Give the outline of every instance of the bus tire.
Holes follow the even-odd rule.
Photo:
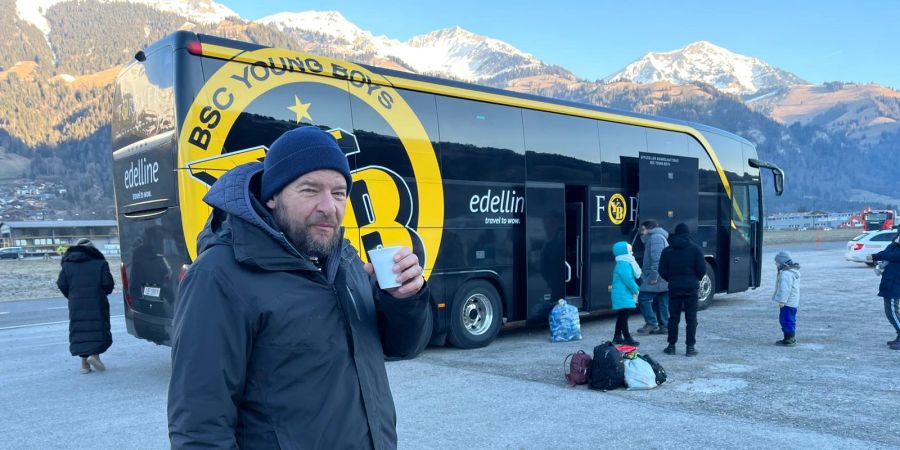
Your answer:
[[[451,307],[448,339],[451,344],[458,348],[466,349],[483,347],[491,343],[497,336],[501,327],[502,319],[502,312],[499,295],[496,290],[489,282],[482,280],[474,280],[466,283],[458,290]]]
[[[706,309],[712,304],[716,290],[716,274],[712,266],[711,266],[707,260],[706,265],[706,274],[700,282],[698,294],[698,311]]]

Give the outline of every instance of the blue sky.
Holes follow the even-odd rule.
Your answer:
[[[874,82],[900,90],[900,1],[811,1],[805,0],[738,2],[685,0],[680,2],[648,0],[641,2],[604,1],[541,1],[459,0],[430,2],[426,0],[360,1],[279,0],[269,1],[217,0],[249,20],[284,11],[339,11],[354,24],[377,35],[403,40],[438,29],[459,26],[475,33],[502,40],[549,63],[560,65],[587,79],[599,79],[615,72],[648,52],[673,50],[699,40],[706,40],[740,54],[756,57],[814,83],[829,81]]]

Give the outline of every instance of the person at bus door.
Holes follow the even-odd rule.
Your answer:
[[[697,317],[699,286],[700,281],[706,275],[706,264],[702,249],[691,240],[689,226],[683,223],[678,223],[670,240],[670,246],[665,249],[660,256],[659,271],[660,276],[668,280],[670,316],[668,326],[668,346],[663,350],[667,354],[676,354],[675,346],[678,341],[680,317],[683,310],[686,325],[685,330],[686,356],[696,356],[698,352],[695,347],[696,341]]]
[[[171,448],[395,448],[397,444],[395,409],[385,368],[384,357],[411,358],[422,349],[431,312],[422,268],[409,247],[399,250],[393,259],[399,287],[379,291],[374,281],[371,264],[364,265],[349,241],[343,238],[342,220],[352,180],[347,160],[332,135],[314,127],[302,127],[284,133],[272,144],[265,160],[235,167],[216,181],[204,199],[214,210],[198,240],[198,255],[180,285],[173,318],[172,369],[168,393],[168,424]]]
[[[878,295],[884,299],[884,306],[886,317],[893,327],[896,333],[896,339],[887,342],[889,348],[896,350],[900,350],[900,234],[899,232],[885,250],[866,257],[868,261],[874,263],[885,262],[888,264],[883,267]]]
[[[645,321],[645,325],[636,331],[640,334],[666,334],[669,318],[669,290],[667,280],[659,274],[658,268],[662,251],[668,246],[668,233],[653,220],[647,220],[640,225],[641,240],[644,246],[642,279],[638,301],[640,309]]]
[[[641,277],[641,270],[631,252],[631,247],[626,241],[619,241],[613,245],[612,249],[616,262],[613,272],[611,294],[612,308],[617,311],[617,318],[614,335],[613,342],[617,344],[626,344],[639,347],[639,342],[634,340],[629,332],[628,317],[635,309],[637,305],[637,296],[639,292],[639,287],[635,280]]]
[[[68,299],[70,353],[81,358],[81,373],[89,373],[94,369],[103,372],[106,368],[99,355],[105,352],[112,344],[108,295],[113,291],[114,283],[108,264],[103,255],[88,238],[82,238],[66,250],[61,261],[62,268],[57,279],[57,285],[62,294]]]
[[[776,345],[785,346],[796,346],[795,334],[796,330],[796,316],[800,298],[799,280],[800,276],[800,265],[793,261],[790,253],[786,251],[781,251],[774,258],[777,268],[777,275],[773,299],[780,307],[779,319],[783,334],[783,339],[775,342]]]

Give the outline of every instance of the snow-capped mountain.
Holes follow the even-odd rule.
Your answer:
[[[738,54],[704,41],[698,41],[683,48],[667,52],[651,52],[616,73],[605,78],[606,82],[629,81],[637,83],[650,83],[660,81],[668,81],[674,84],[683,84],[693,82],[701,82],[709,84],[724,92],[741,96],[749,96],[808,83],[791,73],[774,67],[756,58]]]
[[[357,27],[338,12],[309,11],[301,13],[281,13],[260,19],[256,22],[273,26],[282,31],[302,38],[327,37],[329,50],[351,55],[364,53],[382,58],[398,60],[416,72],[448,75],[462,80],[475,81],[490,79],[511,71],[532,69],[537,70],[547,66],[532,55],[525,53],[502,41],[475,34],[459,27],[443,29],[414,37],[405,42],[374,35]]]
[[[143,4],[164,12],[171,12],[185,17],[197,22],[214,24],[230,17],[238,17],[237,13],[223,5],[210,0],[96,0],[102,3],[122,2]],[[45,15],[49,8],[56,4],[71,0],[16,0],[16,13],[19,18],[34,25],[46,35],[51,31]]]

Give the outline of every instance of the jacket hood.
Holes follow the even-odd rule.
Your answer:
[[[212,186],[203,201],[213,207],[213,211],[198,239],[198,254],[215,245],[228,245],[233,248],[236,260],[241,263],[252,265],[268,270],[318,270],[307,256],[300,253],[279,228],[270,212],[259,199],[262,172],[264,167],[262,163],[254,162],[236,167],[222,175]],[[346,240],[342,239],[344,229],[341,229],[341,243],[328,259],[328,272],[329,277],[335,272],[341,256],[355,252]]]
[[[105,259],[101,252],[93,246],[80,245],[78,246],[69,247],[64,254],[61,263],[72,262],[81,262],[96,259],[101,260]]]
[[[640,235],[642,243],[646,243],[649,238],[654,235],[659,235],[668,240],[669,234],[663,227],[657,227],[650,230],[647,235]]]
[[[612,249],[614,256],[620,256],[624,255],[628,253],[628,243],[624,241],[620,241],[615,243],[612,247]]]
[[[673,234],[668,241],[673,248],[680,249],[687,247],[692,244],[692,241],[689,234]]]

